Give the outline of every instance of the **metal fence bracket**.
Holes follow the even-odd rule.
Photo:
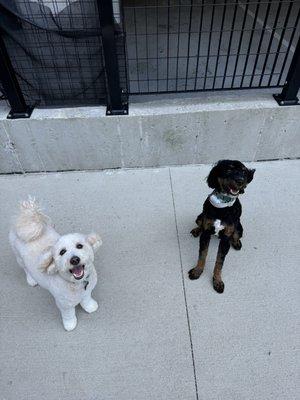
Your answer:
[[[24,111],[20,112],[14,111],[12,108],[10,111],[8,115],[7,114],[7,119],[15,119],[26,118],[30,118],[31,115],[34,108],[35,107],[26,106],[26,108]]]
[[[128,104],[123,101],[123,93],[120,83],[120,77],[116,41],[116,36],[112,0],[97,0],[99,15],[102,37],[103,50],[107,84],[107,108],[106,115],[124,115],[128,114]]]
[[[2,33],[0,29],[0,81],[2,85],[4,93],[11,107],[11,110],[6,118],[10,119],[29,118],[31,115],[33,108],[27,105],[23,95],[18,81],[13,67],[10,60],[4,41],[1,35]]]
[[[280,106],[284,106],[299,105],[299,100],[297,96],[300,86],[300,39],[299,39],[287,76],[287,78],[282,91],[280,94],[274,94],[273,96],[277,102]]]
[[[127,104],[123,104],[121,109],[116,109],[114,108],[110,105],[107,106],[106,115],[112,116],[117,115],[128,115],[128,102]]]
[[[273,96],[276,101],[277,102],[279,106],[287,106],[298,105],[300,104],[299,101],[298,97],[292,100],[285,100],[284,97],[283,98],[281,94],[274,94]]]

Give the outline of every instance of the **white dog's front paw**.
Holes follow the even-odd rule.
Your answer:
[[[91,298],[89,299],[80,303],[82,308],[87,312],[90,313],[95,312],[98,308],[98,303],[93,299]]]
[[[70,331],[74,330],[77,324],[77,320],[76,315],[74,318],[70,319],[63,319],[63,324],[66,331]]]
[[[33,287],[37,286],[39,284],[28,274],[26,274],[26,278],[28,285],[29,285]]]

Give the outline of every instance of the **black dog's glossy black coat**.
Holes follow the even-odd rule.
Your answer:
[[[243,234],[243,228],[241,224],[240,219],[242,212],[242,207],[238,197],[232,206],[221,208],[215,207],[210,201],[209,196],[204,203],[202,212],[197,218],[196,223],[199,226],[191,231],[192,235],[196,237],[200,235],[199,252],[199,256],[197,266],[189,271],[189,277],[193,280],[199,278],[203,271],[204,267],[211,235],[215,233],[214,222],[219,219],[223,228],[219,233],[220,240],[217,258],[214,271],[213,282],[214,289],[221,294],[224,290],[224,284],[221,278],[221,274],[222,266],[231,244],[236,250],[240,250],[242,246],[240,239]],[[235,192],[242,194],[248,184],[252,181],[255,170],[248,169],[240,161],[234,160],[221,160],[212,169],[207,179],[208,186],[217,192],[229,195]]]

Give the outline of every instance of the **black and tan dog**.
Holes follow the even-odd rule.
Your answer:
[[[240,250],[242,246],[241,240],[243,229],[240,220],[242,209],[238,196],[243,193],[247,185],[252,181],[255,170],[246,168],[246,166],[239,161],[225,160],[220,160],[212,169],[207,179],[208,186],[214,190],[208,197],[204,203],[203,208],[203,212],[198,216],[196,221],[197,227],[190,232],[195,238],[200,235],[199,258],[196,267],[189,271],[189,278],[193,280],[199,278],[203,271],[210,241],[211,235],[216,234],[220,240],[213,276],[213,287],[219,293],[224,292],[224,285],[221,275],[223,263],[231,244],[234,249]]]

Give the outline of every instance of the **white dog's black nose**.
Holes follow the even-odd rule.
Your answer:
[[[78,265],[80,262],[80,258],[76,256],[72,256],[70,260],[70,263],[73,265]]]

